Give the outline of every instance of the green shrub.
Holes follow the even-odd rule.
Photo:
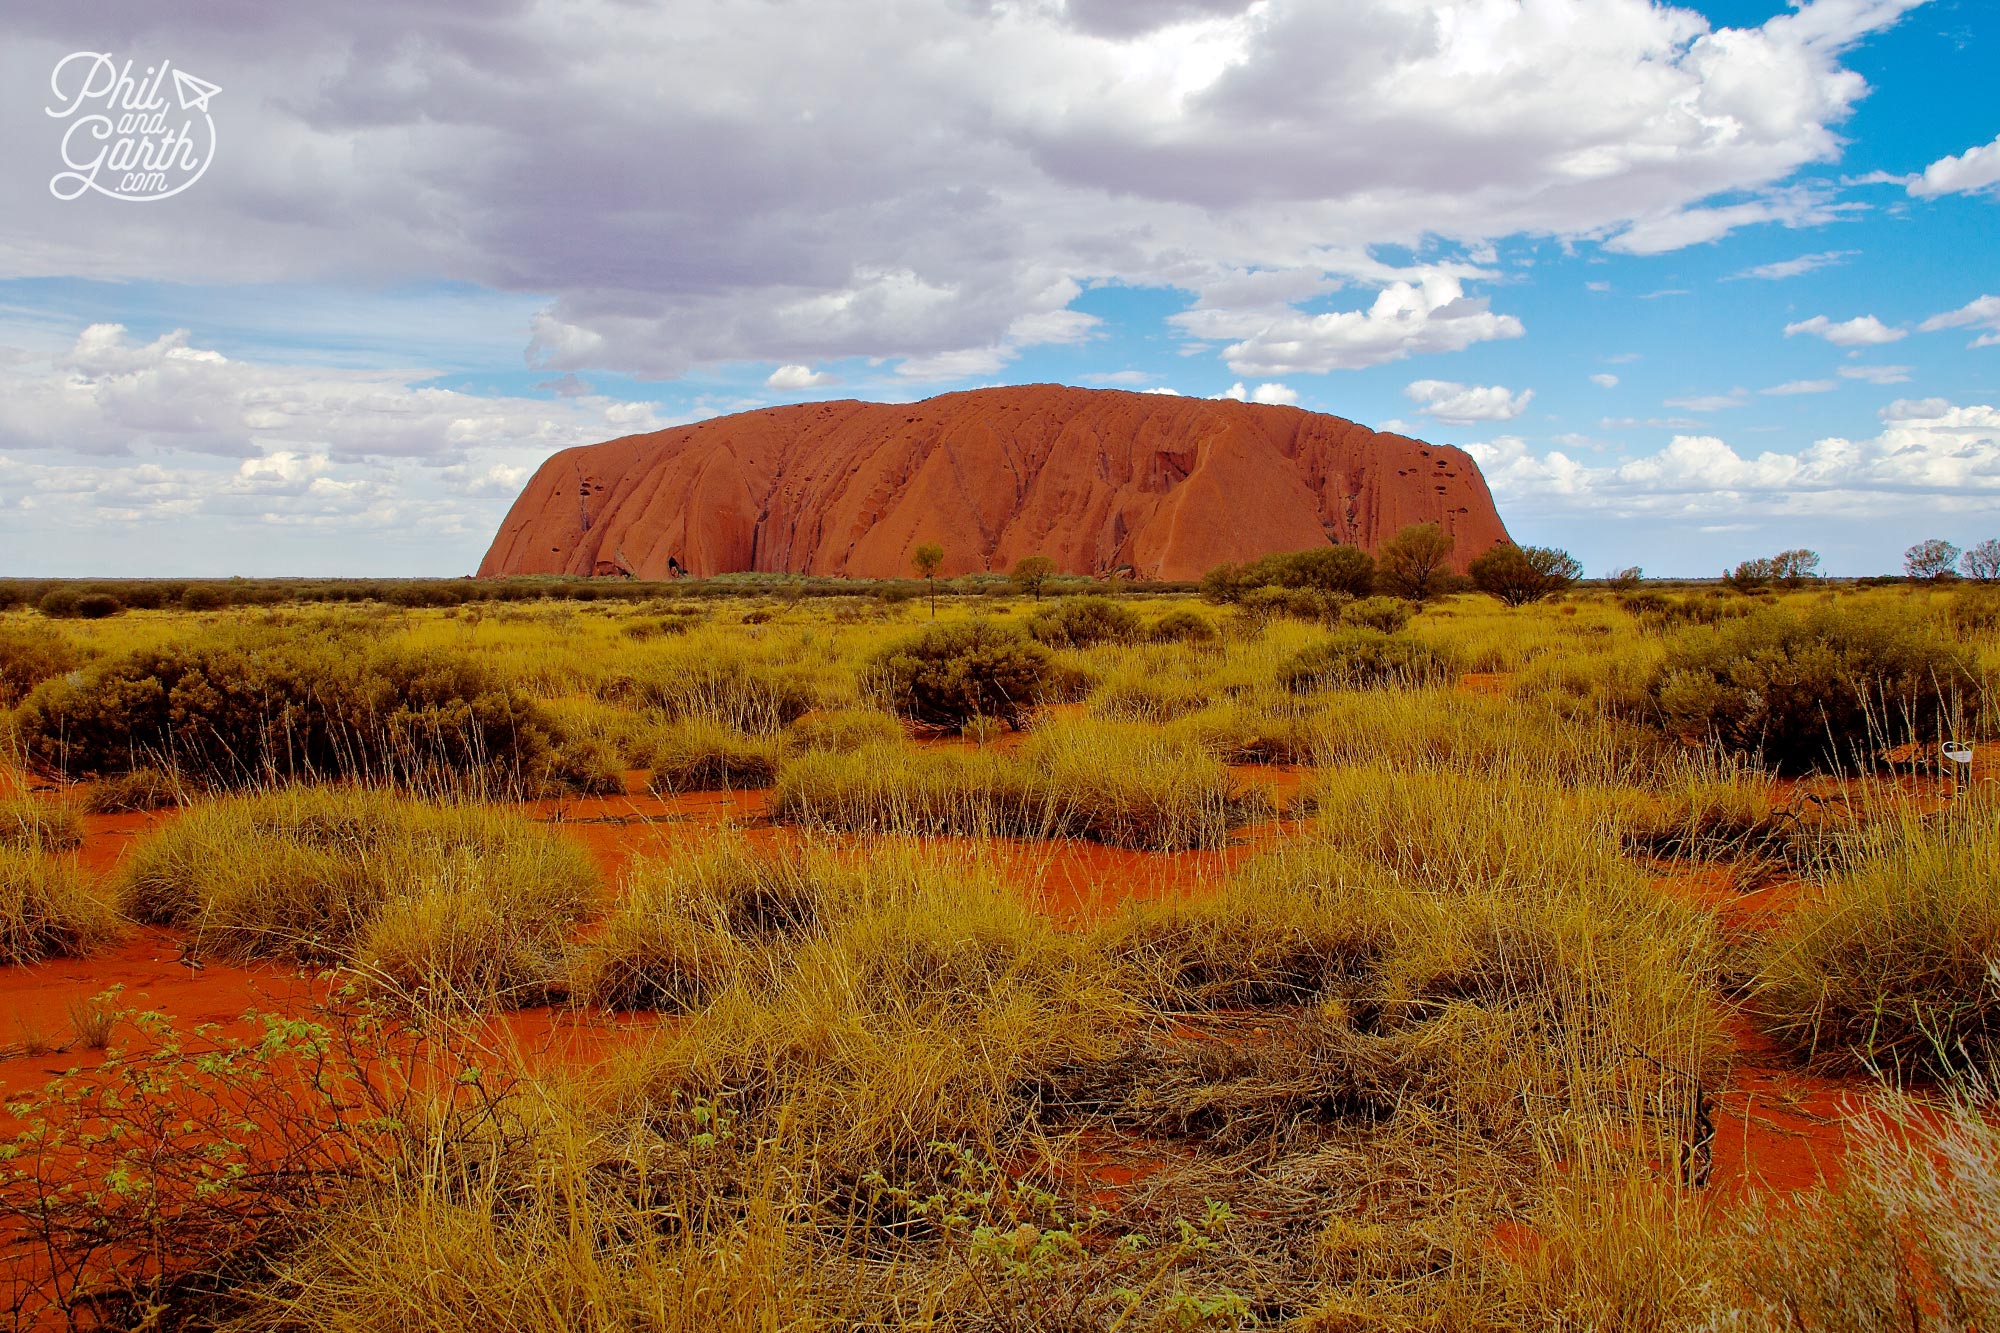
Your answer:
[[[1104,643],[1131,643],[1141,636],[1142,621],[1136,612],[1106,597],[1065,597],[1055,606],[1036,614],[1030,623],[1030,633],[1039,642],[1057,647],[1085,648]]]
[[[534,789],[549,783],[601,789],[607,775],[564,745],[546,708],[520,690],[500,681],[479,661],[442,650],[398,650],[353,637],[277,631],[144,649],[97,663],[75,676],[42,682],[19,710],[18,731],[33,764],[69,778],[114,776],[149,766],[172,771],[197,784],[234,787],[299,778],[346,777],[453,786],[465,779],[500,790]]]
[[[1933,622],[1909,610],[1878,601],[1823,604],[1805,611],[1774,605],[1715,629],[1689,631],[1670,648],[1649,689],[1660,719],[1671,732],[1712,738],[1726,749],[1753,757],[1783,772],[1801,772],[1820,766],[1867,762],[1872,749],[1911,740],[1934,741],[1952,728],[1955,717],[1976,714],[1981,689],[1974,660]]]
[[[1581,565],[1565,552],[1553,548],[1517,546],[1504,541],[1472,561],[1468,572],[1476,587],[1511,606],[1515,606],[1542,599],[1567,589],[1581,573]]]
[[[1416,612],[1416,608],[1408,602],[1396,597],[1377,596],[1358,600],[1341,608],[1339,616],[1342,623],[1376,630],[1388,634],[1396,634],[1405,628]]]
[[[1358,627],[1343,629],[1292,656],[1280,669],[1279,682],[1292,691],[1302,693],[1325,688],[1358,688],[1385,685],[1428,685],[1456,678],[1457,664],[1442,651],[1416,639]]]
[[[1263,586],[1246,591],[1236,603],[1243,614],[1258,625],[1280,617],[1329,624],[1336,622],[1352,599],[1347,594],[1310,588],[1288,588],[1276,586]]]
[[[1183,608],[1169,612],[1154,623],[1148,633],[1150,640],[1159,643],[1210,643],[1219,638],[1219,631],[1210,619],[1195,611]]]
[[[11,706],[27,696],[42,681],[61,676],[80,666],[84,656],[56,627],[29,621],[0,621],[0,707]]]
[[[994,718],[1018,727],[1023,716],[1039,702],[1054,673],[1049,651],[1015,630],[984,621],[932,627],[914,638],[890,646],[871,661],[872,684],[884,704],[898,714],[925,725],[958,729],[975,717]]]
[[[1209,601],[1236,603],[1253,590],[1265,587],[1309,590],[1355,598],[1368,596],[1374,589],[1375,563],[1365,552],[1350,546],[1330,546],[1302,551],[1270,554],[1244,565],[1222,565],[1208,571],[1200,581],[1200,591]]]

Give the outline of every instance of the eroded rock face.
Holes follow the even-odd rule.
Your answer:
[[[1008,570],[1023,556],[1045,554],[1064,572],[1102,574],[1129,566],[1139,578],[1192,579],[1216,564],[1335,542],[1373,550],[1405,524],[1436,521],[1457,539],[1452,561],[1458,569],[1507,536],[1482,476],[1467,454],[1295,408],[1045,385],[973,390],[900,406],[844,401],[769,408],[559,452],[544,462],[512,507],[479,569],[480,576],[549,573],[668,577],[674,565],[695,576],[752,570],[863,577],[906,577],[913,547],[932,540],[945,550],[944,574]]]

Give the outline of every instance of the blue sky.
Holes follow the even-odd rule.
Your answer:
[[[1517,539],[1568,547],[1589,569],[1698,575],[1787,546],[1819,548],[1831,573],[1891,572],[1914,540],[2000,536],[2000,49],[2000,8],[1982,0],[1648,3],[1644,0],[1044,0],[781,5],[745,0],[649,13],[608,1],[361,4],[326,16],[246,4],[183,10],[31,0],[0,63],[8,223],[0,240],[0,571],[13,574],[456,574],[472,569],[520,482],[553,449],[725,412],[820,397],[907,399],[986,384],[1046,381],[1291,403],[1473,450]],[[207,170],[171,198],[55,197],[62,147],[63,56],[79,50],[174,64],[220,86],[206,121],[183,106]]]

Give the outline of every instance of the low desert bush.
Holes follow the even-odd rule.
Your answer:
[[[562,949],[571,931],[598,904],[599,884],[589,857],[576,842],[511,813],[475,805],[440,805],[367,790],[291,788],[193,806],[142,842],[119,867],[118,880],[138,917],[190,931],[194,952],[231,957],[273,956],[353,968],[414,997],[519,1001],[540,996],[558,974]]]
[[[1016,726],[1041,700],[1056,672],[1049,650],[1014,630],[986,621],[934,626],[915,637],[889,646],[869,662],[870,682],[883,703],[896,713],[921,724],[957,730],[976,717],[994,718]]]
[[[1295,693],[1334,688],[1364,688],[1384,686],[1420,686],[1451,680],[1458,674],[1455,663],[1441,650],[1424,641],[1365,628],[1343,629],[1292,656],[1280,669],[1278,682]]]
[[[1340,608],[1339,617],[1343,624],[1361,627],[1392,635],[1403,631],[1418,609],[1409,602],[1397,597],[1376,596],[1360,599]]]
[[[1670,647],[1650,689],[1661,723],[1672,732],[1712,739],[1728,751],[1748,755],[1785,773],[1829,766],[1871,766],[1873,752],[1911,740],[1932,741],[1954,729],[1955,720],[1978,712],[1982,684],[1973,658],[1930,619],[1887,602],[1847,600],[1802,610],[1773,606],[1713,629],[1690,631]]]
[[[540,703],[500,680],[478,660],[447,652],[406,650],[338,634],[308,635],[275,629],[147,649],[100,661],[73,677],[43,682],[19,710],[18,729],[32,763],[67,777],[111,777],[143,767],[164,767],[191,782],[232,788],[295,778],[346,777],[448,787],[470,782],[500,792],[551,785],[598,787],[616,775],[578,766]]]
[[[1184,608],[1171,611],[1152,624],[1146,635],[1156,643],[1187,643],[1196,644],[1211,643],[1219,638],[1219,632],[1212,620],[1198,612]]]
[[[1108,643],[1132,643],[1142,636],[1143,624],[1137,612],[1108,597],[1065,597],[1053,607],[1037,613],[1029,622],[1029,631],[1035,640],[1053,647],[1085,648]]]
[[[30,963],[48,957],[81,957],[116,935],[122,921],[114,900],[81,870],[73,857],[50,855],[0,841],[0,964]]]
[[[1945,815],[1925,817],[1905,808],[1877,821],[1861,836],[1858,865],[1808,890],[1767,941],[1755,991],[1757,1004],[1775,1035],[1808,1057],[1834,1065],[1868,1065],[1907,1075],[1929,1076],[1952,1070],[1988,1070],[2000,1059],[2000,832],[2000,806],[1984,795],[1967,795]]]
[[[1367,553],[1350,546],[1329,546],[1302,551],[1267,555],[1244,565],[1222,565],[1208,571],[1200,581],[1202,595],[1213,602],[1236,603],[1254,590],[1269,587],[1310,590],[1350,598],[1366,597],[1374,590],[1375,562]]]
[[[84,659],[80,650],[57,628],[37,621],[8,618],[0,621],[0,707],[11,706],[27,696],[42,681],[62,676],[80,666]]]

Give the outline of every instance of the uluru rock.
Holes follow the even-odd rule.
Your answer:
[[[1455,538],[1452,562],[1458,569],[1507,536],[1482,475],[1466,453],[1291,407],[1044,385],[953,392],[910,405],[835,401],[769,408],[557,452],[543,463],[512,507],[479,569],[480,575],[541,574],[667,576],[675,566],[693,575],[754,571],[871,577],[906,576],[914,546],[932,540],[945,549],[945,574],[1007,570],[1023,556],[1045,554],[1064,572],[1101,574],[1129,567],[1138,577],[1185,581],[1220,563],[1338,542],[1372,550],[1407,523],[1436,522]]]

